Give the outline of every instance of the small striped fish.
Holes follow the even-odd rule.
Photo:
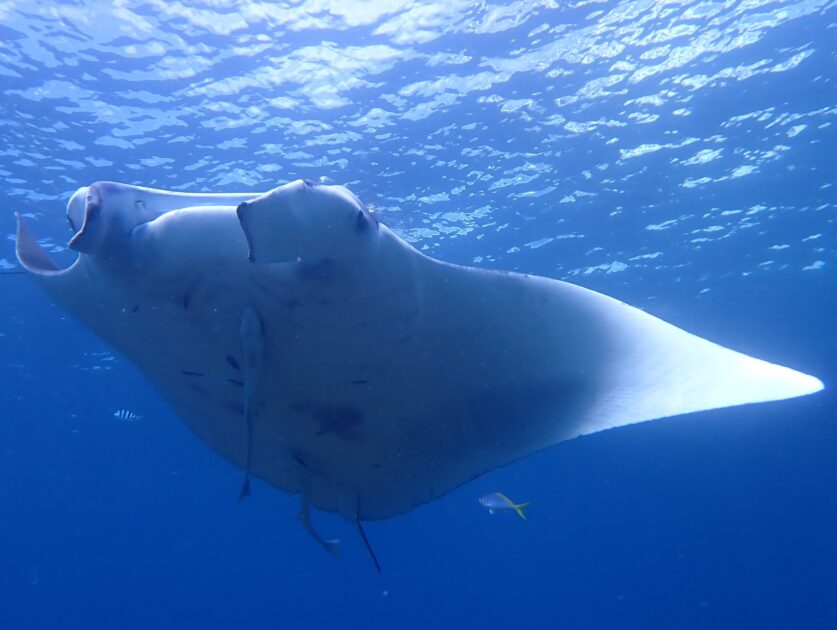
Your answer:
[[[117,419],[122,421],[131,422],[137,421],[142,419],[142,416],[131,411],[126,409],[121,409],[114,411],[113,416]]]

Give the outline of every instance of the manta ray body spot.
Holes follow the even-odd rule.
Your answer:
[[[333,435],[338,438],[351,441],[360,439],[362,435],[361,426],[363,422],[363,414],[361,410],[355,407],[324,405],[316,408],[313,415],[319,423],[321,433]]]
[[[245,411],[243,403],[239,401],[221,400],[216,400],[217,404],[229,412],[237,416],[243,416]]]
[[[363,413],[361,409],[352,406],[332,404],[320,404],[310,401],[296,402],[290,405],[291,410],[314,421],[319,426],[314,435],[322,436],[328,434],[343,440],[351,441],[361,439],[363,435],[361,428],[363,424]]]
[[[186,384],[188,389],[195,393],[202,399],[226,414],[231,414],[235,417],[241,417],[244,413],[244,407],[243,402],[238,399],[232,400],[225,397],[221,397],[217,394],[215,389],[211,389],[202,382],[189,379]]]
[[[202,397],[207,398],[212,398],[210,393],[206,386],[199,382],[192,379],[188,379],[187,384],[188,388]]]
[[[325,257],[311,262],[300,260],[295,267],[295,272],[298,279],[305,281],[328,282],[334,280],[336,273],[335,260],[329,257]]]
[[[302,455],[302,454],[295,450],[292,453],[292,458],[302,467],[307,470],[314,470],[308,463]]]

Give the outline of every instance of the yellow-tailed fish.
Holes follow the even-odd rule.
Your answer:
[[[500,511],[509,511],[514,510],[523,520],[527,520],[523,510],[530,504],[527,502],[518,504],[514,502],[501,492],[494,492],[485,495],[479,498],[480,504],[487,508],[491,514]]]

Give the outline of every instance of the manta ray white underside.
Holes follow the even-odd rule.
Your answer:
[[[563,440],[609,428],[696,411],[801,396],[822,389],[819,379],[718,346],[607,296],[559,280],[451,265],[424,256],[383,225],[346,188],[296,181],[262,194],[182,194],[107,182],[80,189],[69,202],[67,216],[75,233],[69,245],[80,254],[69,268],[59,270],[18,216],[17,258],[56,302],[137,365],[191,429],[224,457],[276,487],[303,495],[302,521],[312,534],[307,505],[338,512],[356,522],[395,516],[442,495],[485,472]]]

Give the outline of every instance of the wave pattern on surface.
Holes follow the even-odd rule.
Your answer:
[[[834,145],[834,77],[814,73],[814,59],[835,58],[833,0],[726,2],[635,0],[628,2],[412,2],[408,0],[280,3],[215,0],[206,3],[153,1],[126,3],[84,2],[71,5],[19,2],[0,3],[0,74],[4,82],[0,160],[8,230],[13,210],[54,217],[75,187],[106,178],[183,191],[265,189],[301,176],[349,185],[396,229],[420,247],[452,260],[518,268],[607,284],[617,277],[681,270],[723,254],[730,274],[815,271],[832,266],[834,255],[815,234],[834,235],[834,194],[829,174],[817,169],[818,153]],[[789,191],[801,187],[813,192],[814,202],[799,206]],[[52,251],[61,252],[66,233],[49,234]],[[811,260],[802,269],[782,259],[790,255]],[[13,260],[11,239],[0,250],[0,260]],[[469,239],[471,248],[451,248],[454,239]]]

